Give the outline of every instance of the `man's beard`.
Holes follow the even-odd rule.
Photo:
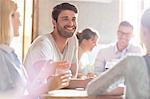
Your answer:
[[[61,37],[65,38],[69,38],[73,36],[75,32],[76,28],[77,27],[74,27],[74,31],[72,32],[68,32],[64,30],[64,29],[59,26],[58,25],[57,30],[58,32]]]

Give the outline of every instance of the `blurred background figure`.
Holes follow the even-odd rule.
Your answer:
[[[98,34],[93,30],[89,28],[84,29],[80,34],[79,32],[76,34],[78,39],[79,45],[78,51],[79,67],[79,72],[78,76],[79,78],[82,77],[86,76],[89,77],[94,77],[93,68],[93,66],[89,58],[89,54],[96,45],[96,44],[98,40]]]

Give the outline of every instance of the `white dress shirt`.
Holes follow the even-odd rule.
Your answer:
[[[142,51],[140,47],[132,45],[133,44],[129,44],[127,48],[126,48],[121,52],[119,52],[117,48],[116,43],[113,43],[108,46],[102,49],[101,48],[96,57],[96,59],[94,65],[94,72],[99,75],[101,73],[110,68],[114,65],[121,59],[127,55],[130,54],[142,55]]]

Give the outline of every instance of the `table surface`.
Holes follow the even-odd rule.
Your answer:
[[[87,91],[86,91],[82,89],[63,89],[59,90],[49,91],[48,94],[45,94],[40,97],[43,99],[123,99],[122,96],[89,96],[87,95]]]

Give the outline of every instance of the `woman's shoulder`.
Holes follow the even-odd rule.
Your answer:
[[[131,60],[142,59],[142,61],[144,57],[139,55],[134,54],[136,55],[130,54],[129,53],[126,57],[126,59]]]
[[[10,53],[15,50],[9,46],[4,44],[0,44],[0,52],[5,54],[6,53]]]
[[[10,61],[9,57],[9,53],[8,53],[5,51],[1,49],[0,50],[0,65],[1,63],[0,68],[2,65],[2,67],[7,64],[8,64],[9,60]],[[1,67],[1,69],[2,69],[2,68]]]
[[[13,49],[12,48],[0,45],[0,64],[1,62],[1,61],[6,60],[8,56],[12,53]]]
[[[142,68],[146,67],[146,63],[144,57],[143,56],[135,55],[127,55],[125,58],[125,62],[127,62],[129,66],[129,68],[133,68],[133,69],[137,68]],[[131,65],[132,65],[132,66],[131,67]],[[141,67],[141,66],[142,66],[143,67]]]

